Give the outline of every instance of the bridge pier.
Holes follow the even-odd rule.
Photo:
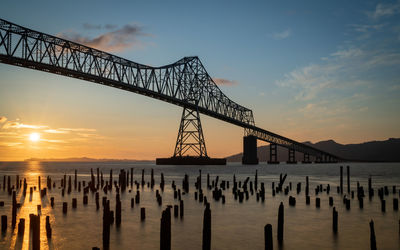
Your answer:
[[[297,164],[297,162],[295,158],[295,150],[291,148],[289,148],[288,151],[288,159],[287,164]]]
[[[259,162],[257,155],[257,138],[254,136],[250,135],[248,136],[244,136],[243,139],[243,151],[242,164],[258,164]]]
[[[279,164],[279,162],[277,158],[277,144],[275,143],[270,143],[270,161],[269,159],[268,164]]]
[[[310,155],[308,153],[304,153],[304,158],[302,162],[304,164],[310,164],[311,163],[310,159]]]

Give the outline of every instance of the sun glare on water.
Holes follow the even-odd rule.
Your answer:
[[[40,140],[40,134],[38,133],[31,133],[29,137],[29,140],[33,142],[36,142]]]

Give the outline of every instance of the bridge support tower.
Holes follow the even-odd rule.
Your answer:
[[[257,139],[255,136],[249,135],[243,137],[243,151],[242,164],[258,164],[259,162],[257,155]]]
[[[277,156],[277,144],[275,143],[270,143],[270,161],[269,159],[268,164],[279,164],[279,162]]]
[[[304,164],[310,164],[311,163],[310,159],[310,155],[308,153],[304,153],[304,158],[302,162]]]
[[[226,158],[212,158],[208,157],[201,123],[200,119],[200,115],[198,110],[193,110],[185,107],[183,110],[179,129],[175,148],[173,157],[169,158],[156,158],[156,165],[226,165]]]
[[[288,159],[287,163],[290,164],[297,164],[297,162],[295,158],[295,150],[291,148],[289,148],[288,151]]]

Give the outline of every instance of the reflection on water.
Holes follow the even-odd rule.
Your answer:
[[[150,169],[154,168],[156,185],[154,189],[140,187],[141,196],[140,203],[131,208],[130,200],[136,193],[136,187],[129,187],[127,191],[121,194],[122,210],[122,223],[120,228],[116,228],[115,224],[111,226],[110,241],[111,249],[159,249],[160,225],[161,212],[168,205],[180,204],[174,199],[171,184],[173,179],[180,189],[184,173],[189,174],[190,192],[182,196],[185,206],[185,215],[183,219],[172,217],[172,249],[201,249],[203,216],[204,206],[194,199],[194,184],[200,167],[203,174],[203,190],[211,204],[212,218],[212,238],[211,243],[213,249],[264,249],[264,226],[268,223],[273,225],[274,245],[278,247],[276,236],[278,204],[283,201],[285,208],[285,220],[283,249],[369,249],[369,220],[374,219],[378,249],[400,249],[399,214],[392,207],[393,197],[399,198],[399,193],[392,194],[392,186],[400,184],[400,164],[351,164],[351,190],[356,190],[357,181],[367,190],[368,176],[372,176],[375,195],[372,199],[364,198],[364,209],[359,209],[357,198],[351,200],[351,210],[346,210],[342,196],[336,193],[336,187],[339,183],[339,165],[284,165],[274,166],[263,164],[256,166],[245,166],[239,165],[194,167],[190,166],[168,166],[142,165],[130,163],[57,163],[19,162],[17,163],[0,163],[0,182],[4,175],[11,176],[11,186],[16,184],[16,173],[22,180],[26,177],[28,186],[26,196],[22,195],[22,188],[17,190],[17,203],[22,204],[17,213],[17,226],[12,230],[11,223],[12,198],[1,183],[0,200],[5,202],[4,207],[0,207],[0,215],[8,215],[8,225],[6,234],[2,234],[0,240],[0,249],[31,249],[31,241],[29,225],[29,214],[38,214],[37,205],[41,205],[40,216],[40,249],[88,249],[102,246],[102,209],[96,211],[95,194],[89,193],[89,205],[83,205],[83,192],[79,192],[72,187],[72,193],[62,196],[60,185],[64,174],[71,175],[73,180],[74,169],[78,169],[78,181],[90,182],[90,169],[100,168],[105,180],[109,180],[109,171],[113,169],[113,180],[118,180],[118,170],[134,168],[134,180],[141,181],[141,170],[145,168],[145,180],[150,181]],[[255,195],[242,203],[235,200],[232,194],[232,178],[235,173],[238,181],[244,181],[248,176],[253,180],[257,168],[259,183],[265,182],[266,198],[265,203],[257,202]],[[335,206],[339,214],[339,227],[337,236],[332,233],[332,208],[328,204],[329,195],[324,193],[317,195],[321,200],[321,208],[316,208],[314,188],[320,184],[330,184]],[[230,181],[230,189],[225,191],[226,203],[216,202],[211,199],[213,193],[205,187],[207,172],[213,181],[218,174],[220,180]],[[286,184],[291,182],[294,188],[288,196],[281,194],[272,197],[271,184],[279,182],[279,173],[288,173]],[[391,193],[386,198],[386,213],[381,212],[377,188],[388,185]],[[165,190],[162,194],[163,198],[163,205],[159,207],[155,198],[156,191],[159,187],[161,171],[165,177]],[[47,195],[41,198],[37,182],[41,176],[41,188],[47,187],[46,177],[50,176],[57,187],[47,191]],[[306,205],[304,191],[305,185],[305,175],[310,177],[311,205]],[[52,239],[48,240],[46,234],[46,216],[50,216],[50,222],[52,229]],[[20,218],[25,218],[25,230],[23,236],[18,236],[18,223]],[[107,196],[110,201],[110,208],[115,211],[115,187]],[[289,195],[296,196],[296,207],[290,207],[287,200]],[[146,207],[146,221],[140,222],[140,207]],[[62,202],[68,202],[68,211],[65,216],[62,212]],[[298,182],[302,182],[302,191],[297,196],[295,187]],[[76,209],[72,208],[72,198],[77,198],[78,204]],[[54,209],[50,205],[50,197],[54,197],[55,201]],[[29,188],[35,186],[36,189],[30,197]],[[100,191],[100,202],[105,194]]]

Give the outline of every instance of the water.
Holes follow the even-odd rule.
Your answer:
[[[351,190],[356,190],[357,180],[363,186],[367,196],[368,178],[371,174],[375,196],[370,200],[365,196],[363,210],[359,209],[357,199],[352,199],[350,211],[346,210],[341,195],[337,194],[336,188],[339,184],[339,164],[298,165],[270,165],[244,166],[240,164],[230,164],[226,166],[155,166],[154,164],[116,163],[97,162],[93,163],[33,162],[2,162],[0,166],[0,183],[3,187],[3,175],[11,175],[11,185],[15,184],[15,175],[19,174],[22,179],[27,177],[28,187],[27,197],[23,197],[21,191],[17,191],[17,202],[22,204],[17,213],[17,224],[20,218],[26,218],[24,238],[17,237],[17,230],[11,231],[11,199],[6,190],[0,189],[0,201],[5,201],[5,206],[0,208],[0,215],[8,215],[8,226],[6,234],[0,235],[0,249],[29,249],[29,213],[37,213],[37,205],[41,203],[41,249],[90,249],[95,246],[102,248],[102,209],[96,212],[95,195],[89,193],[89,205],[83,206],[83,194],[72,188],[72,192],[62,197],[60,187],[63,174],[72,175],[72,184],[74,171],[78,169],[78,181],[90,181],[90,169],[100,168],[104,175],[104,179],[108,181],[110,169],[113,169],[113,179],[117,180],[120,169],[134,168],[134,180],[141,181],[141,170],[145,168],[145,180],[150,182],[150,169],[154,168],[155,184],[154,190],[140,187],[141,201],[134,208],[130,208],[130,200],[136,192],[136,187],[122,194],[122,223],[119,229],[115,225],[111,225],[110,242],[110,249],[159,249],[160,225],[161,212],[168,204],[173,205],[180,203],[174,199],[171,184],[173,179],[180,189],[185,172],[189,175],[190,190],[188,194],[182,196],[185,208],[185,214],[183,219],[172,217],[172,249],[201,249],[204,206],[194,199],[194,185],[199,169],[202,169],[202,177],[203,191],[211,204],[212,218],[212,249],[264,249],[264,226],[268,223],[273,225],[274,245],[277,249],[277,217],[279,203],[283,201],[285,208],[284,241],[282,249],[369,249],[369,220],[374,219],[378,249],[400,249],[399,224],[399,213],[392,208],[393,197],[399,198],[399,193],[392,195],[392,185],[400,186],[400,163],[351,163]],[[241,203],[234,199],[232,191],[234,173],[238,181],[243,181],[249,176],[253,182],[256,168],[258,172],[259,183],[264,182],[266,189],[266,199],[264,203],[256,201],[255,195]],[[321,198],[321,208],[315,208],[315,187],[320,184],[330,184],[335,206],[339,214],[339,226],[337,236],[332,231],[332,208],[328,204],[329,196],[325,192],[317,196]],[[226,204],[212,200],[212,193],[206,187],[206,173],[210,173],[211,181],[218,175],[221,180],[230,181],[230,189],[225,191]],[[279,173],[287,173],[286,185],[292,182],[293,188],[289,195],[296,197],[296,207],[288,206],[288,197],[283,194],[272,195],[271,182],[279,183]],[[42,188],[46,186],[46,176],[50,175],[57,187],[48,192],[47,196],[40,200],[38,190],[29,198],[29,186],[36,186],[39,174],[42,181]],[[385,185],[389,187],[390,194],[386,198],[386,213],[382,213],[376,189]],[[163,198],[163,205],[159,207],[155,198],[156,191],[159,187],[161,171],[164,173],[166,183]],[[305,179],[308,174],[310,185],[311,205],[305,205]],[[53,232],[51,240],[46,239],[45,218],[49,214]],[[115,188],[107,195],[111,202],[110,210],[115,210]],[[146,207],[146,222],[140,222],[140,207]],[[62,205],[64,201],[68,202],[68,215],[62,215]],[[297,182],[302,182],[302,192],[296,195],[296,186]],[[78,198],[78,207],[72,210],[72,198]],[[344,193],[347,191],[346,170],[344,166]],[[55,197],[55,206],[51,209],[49,197]],[[100,190],[100,203],[104,193]]]

